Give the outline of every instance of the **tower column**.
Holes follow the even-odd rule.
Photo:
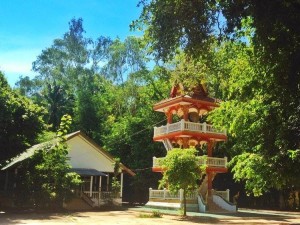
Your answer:
[[[182,140],[183,138],[183,148],[189,148],[188,139],[187,137],[183,137]]]
[[[167,123],[170,124],[172,123],[172,113],[170,109],[165,113],[167,117]]]
[[[212,141],[208,141],[207,146],[207,155],[208,157],[212,157],[213,144],[214,144]]]
[[[208,196],[212,196],[212,187],[213,175],[211,171],[210,170],[207,174],[208,178],[208,184],[207,182],[208,188]],[[211,141],[210,140],[207,144],[207,153],[208,157],[212,157],[213,144],[215,144]]]
[[[212,195],[212,186],[213,176],[212,172],[208,172],[207,174],[208,178],[208,184],[207,182],[208,188],[207,186],[208,196],[210,196]]]
[[[184,105],[185,106],[182,106],[183,113],[183,117],[184,121],[188,121],[188,110],[189,112],[188,106]]]

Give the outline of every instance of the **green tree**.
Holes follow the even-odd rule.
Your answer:
[[[141,0],[139,3],[143,8],[140,18],[132,23],[130,27],[141,29],[145,28],[145,32],[146,38],[150,44],[151,48],[156,56],[161,59],[166,60],[174,56],[178,48],[184,48],[189,52],[194,54],[194,53],[207,50],[206,49],[207,42],[214,33],[213,27],[215,26],[217,19],[217,13],[218,9],[216,1],[199,0],[183,1],[185,0],[173,1],[158,0],[154,1]]]
[[[232,146],[229,147],[233,159],[231,163],[235,179],[240,180],[245,180],[248,193],[252,193],[257,196],[262,194],[272,188],[281,189],[291,188],[300,185],[296,177],[299,172],[298,165],[299,161],[290,157],[289,150],[299,148],[295,142],[297,139],[297,131],[291,128],[290,120],[295,117],[298,111],[290,111],[291,117],[286,116],[285,102],[280,101],[278,90],[275,84],[273,74],[265,66],[261,66],[260,62],[255,56],[254,49],[250,46],[246,46],[235,43],[227,43],[218,52],[215,59],[222,62],[221,66],[222,74],[212,73],[213,77],[212,82],[219,85],[222,96],[225,101],[220,104],[220,107],[215,110],[209,118],[215,126],[225,127],[230,135]],[[287,100],[291,104],[295,104],[293,99]],[[229,50],[230,54],[223,54]],[[293,119],[294,125],[298,123]]]
[[[170,89],[169,79],[169,75],[164,68],[158,67],[151,71],[144,70],[130,74],[129,79],[121,85],[115,85],[109,89],[110,97],[109,105],[112,109],[103,126],[108,131],[101,137],[104,143],[104,147],[115,156],[120,158],[123,163],[136,171],[137,175],[134,178],[134,184],[133,188],[135,192],[135,201],[144,202],[148,200],[145,194],[148,188],[156,185],[160,175],[151,171],[153,156],[162,156],[166,153],[163,147],[160,143],[153,143],[152,139],[154,126],[158,126],[165,121],[164,115],[154,112],[152,108],[153,104],[167,97]]]
[[[166,157],[163,161],[163,165],[162,167],[164,171],[162,180],[160,182],[160,187],[168,186],[168,189],[172,192],[179,192],[181,188],[183,190],[184,210],[184,216],[186,216],[186,194],[189,193],[194,192],[198,186],[196,181],[200,179],[202,170],[200,166],[197,161],[196,154],[197,151],[194,149],[173,149],[169,151]]]
[[[21,177],[20,181],[22,185],[21,193],[26,193],[34,205],[39,208],[49,207],[54,208],[60,208],[63,206],[63,202],[69,200],[74,194],[76,189],[81,182],[79,175],[70,171],[71,167],[68,163],[67,153],[68,155],[68,148],[65,136],[71,125],[71,117],[67,115],[62,117],[60,126],[55,139],[42,145],[40,149],[28,160],[24,164],[21,173]]]
[[[141,70],[145,69],[147,60],[144,45],[143,39],[137,37],[129,36],[123,42],[118,38],[112,42],[108,49],[107,54],[107,63],[103,66],[102,71],[106,78],[110,79],[120,84],[127,80],[130,74]]]
[[[120,172],[119,173],[120,169],[120,159],[118,158],[113,159],[115,160],[114,167],[114,177],[112,179],[112,190],[114,195],[117,196],[117,195],[120,191],[121,185],[117,178],[117,176],[118,176]]]
[[[35,104],[30,100],[26,97],[22,96],[15,91],[10,88],[5,78],[3,73],[0,72],[0,108],[1,106],[0,115],[0,162],[7,160],[16,155],[22,152],[29,146],[35,144],[39,133],[40,133],[45,129],[44,124],[43,117],[45,113],[44,109]]]

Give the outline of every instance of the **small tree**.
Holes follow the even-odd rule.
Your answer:
[[[72,190],[74,190],[81,182],[79,175],[75,173],[70,172],[70,166],[67,162],[68,147],[67,145],[65,136],[71,123],[71,118],[68,114],[62,117],[59,130],[58,130],[56,139],[53,142],[51,141],[41,147],[26,164],[27,164],[28,171],[25,176],[28,190],[33,200],[33,204],[37,207],[47,207],[51,206],[57,208],[62,207],[63,201],[69,199],[73,194]]]
[[[114,177],[112,179],[112,190],[114,197],[117,197],[118,192],[120,191],[121,185],[119,181],[117,179],[118,173],[119,175],[120,163],[120,159],[118,158],[113,159],[115,160],[114,167]]]
[[[181,189],[183,189],[184,212],[182,216],[186,216],[186,197],[187,193],[191,193],[197,189],[197,180],[200,179],[201,172],[201,168],[197,161],[196,154],[196,149],[174,149],[169,151],[166,157],[163,161],[163,167],[164,171],[162,180],[160,182],[160,187],[168,186],[168,188],[172,193],[177,192]]]

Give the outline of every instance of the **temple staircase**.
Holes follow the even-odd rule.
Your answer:
[[[171,143],[169,139],[163,139],[163,141],[162,141],[166,150],[169,151],[169,150],[173,149],[172,143]]]

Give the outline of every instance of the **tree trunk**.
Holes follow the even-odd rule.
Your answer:
[[[183,196],[184,206],[184,211],[183,216],[186,216],[186,191],[184,188],[183,192]]]

